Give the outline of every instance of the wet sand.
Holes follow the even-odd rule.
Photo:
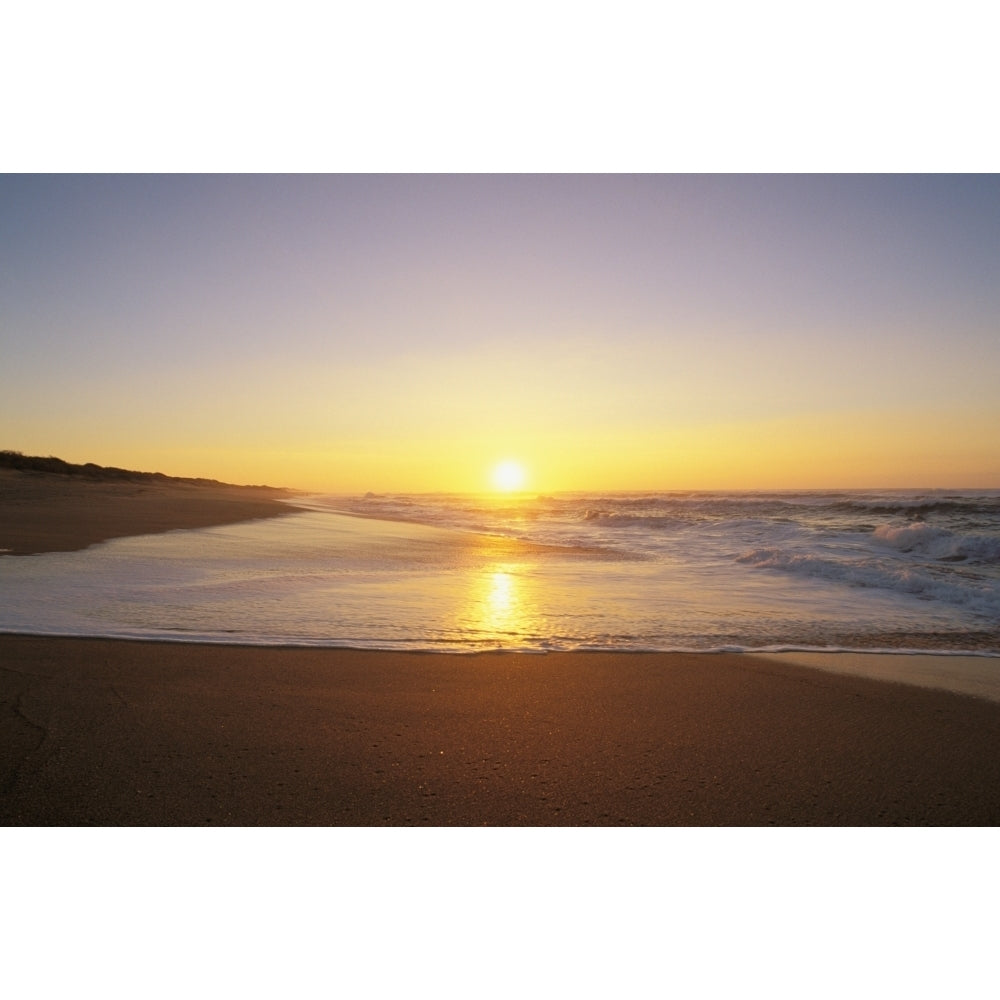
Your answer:
[[[600,653],[446,655],[322,649],[255,648],[0,635],[0,746],[0,818],[5,825],[518,825],[995,825],[1000,819],[1000,704],[988,700],[835,673],[745,655]]]

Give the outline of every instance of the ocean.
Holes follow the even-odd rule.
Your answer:
[[[1000,654],[1000,491],[749,492],[583,493],[522,497],[447,495],[312,496],[294,501],[305,509],[282,518],[113,540],[78,552],[0,558],[0,632],[274,645],[296,645],[463,652],[491,650],[683,650],[718,651],[851,650]]]

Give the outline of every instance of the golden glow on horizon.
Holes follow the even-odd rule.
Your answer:
[[[503,426],[469,420],[446,433],[406,428],[327,438],[292,427],[285,436],[298,442],[294,449],[281,446],[282,434],[264,438],[255,427],[191,447],[180,446],[143,425],[119,446],[95,448],[85,434],[50,428],[17,428],[5,445],[29,454],[54,454],[70,462],[98,464],[247,484],[265,484],[321,493],[410,492],[493,492],[499,497],[515,496],[519,487],[494,480],[500,461],[483,466],[483,454],[505,456],[525,475],[520,488],[541,494],[579,490],[958,488],[997,488],[1000,484],[1000,454],[995,433],[999,411],[994,403],[949,411],[925,409],[916,400],[912,409],[845,410],[767,419],[679,420],[666,427],[636,423],[626,428],[560,427],[557,412],[532,411],[530,423],[509,416]]]
[[[493,485],[500,492],[515,492],[523,489],[527,478],[524,467],[518,462],[511,460],[504,460],[495,467],[492,474]]]
[[[644,428],[587,430],[505,428],[504,437],[515,435],[525,487],[544,494],[568,490],[780,489],[877,488],[997,488],[1000,484],[1000,452],[996,443],[997,410],[992,407],[970,408],[965,412],[878,411],[821,414],[779,419],[732,421]],[[499,431],[469,427],[446,437],[409,432],[393,438],[372,434],[352,439],[328,440],[305,437],[296,449],[280,448],[255,436],[193,448],[168,447],[148,434],[127,446],[94,448],[87,439],[25,431],[7,445],[29,454],[54,454],[70,462],[98,464],[248,484],[267,484],[323,493],[406,492],[496,492],[496,496],[514,496],[516,487],[501,487],[492,477],[498,466],[483,467],[483,452],[504,453]]]

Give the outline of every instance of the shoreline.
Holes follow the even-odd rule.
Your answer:
[[[995,825],[1000,819],[1000,705],[986,699],[810,668],[774,658],[731,654],[583,653],[453,655],[333,649],[274,648],[0,635],[0,732],[6,752],[0,780],[0,822],[6,826],[149,825],[521,826],[592,825],[765,826]]]
[[[487,656],[515,656],[538,657],[567,655],[697,657],[729,656],[790,664],[809,669],[970,696],[1000,703],[1000,654],[991,651],[884,648],[778,649],[664,649],[592,648],[578,649],[480,648],[421,648],[417,646],[371,646],[342,643],[299,642],[280,640],[266,642],[234,641],[206,637],[54,633],[0,629],[0,642],[6,637],[48,640],[89,641],[240,649],[248,651],[298,650],[335,653],[346,652],[412,656],[441,656],[460,659]]]

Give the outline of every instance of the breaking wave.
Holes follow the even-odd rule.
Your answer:
[[[919,553],[929,558],[945,562],[964,562],[987,565],[1000,563],[1000,537],[981,534],[958,534],[924,522],[902,525],[881,525],[874,530],[874,538],[880,543],[904,553]]]

